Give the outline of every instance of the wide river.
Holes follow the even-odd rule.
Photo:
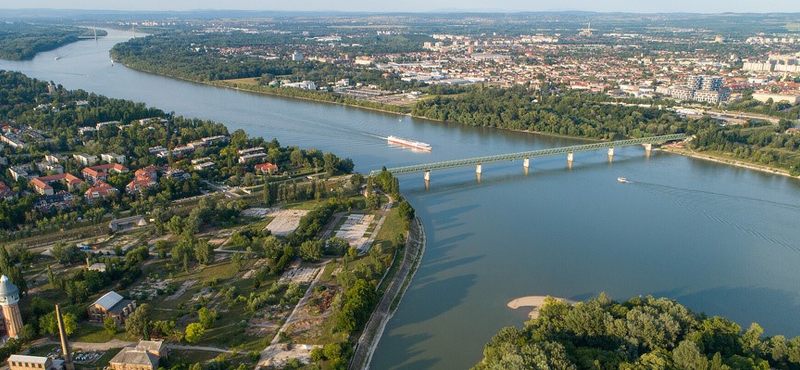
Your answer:
[[[755,320],[770,334],[800,335],[800,180],[658,152],[647,158],[641,147],[618,148],[613,163],[608,163],[604,151],[577,153],[573,168],[568,170],[565,156],[532,159],[530,174],[524,175],[521,161],[484,165],[481,183],[477,181],[473,167],[433,172],[430,189],[425,189],[421,174],[400,176],[403,193],[421,214],[429,241],[421,267],[397,312],[388,325],[372,362],[372,369],[465,369],[481,359],[483,346],[502,326],[522,326],[528,312],[511,310],[505,305],[514,298],[531,295],[552,295],[581,301],[603,292],[620,301],[639,294],[671,297],[696,311],[729,317],[745,327]],[[249,134],[278,139],[282,144],[312,147],[353,158],[360,173],[384,167],[576,144],[577,140],[460,126],[322,103],[272,97],[190,83],[135,71],[111,63],[108,52],[112,45],[131,36],[124,32],[110,30],[108,38],[78,42],[37,56],[33,61],[15,62],[0,60],[0,69],[20,71],[30,76],[113,97],[138,101],[182,115],[220,121],[232,130],[243,129]],[[428,154],[387,145],[384,136],[397,135],[431,143],[434,149]],[[619,175],[634,181],[628,185],[616,182]]]

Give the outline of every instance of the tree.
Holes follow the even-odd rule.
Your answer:
[[[208,242],[208,241],[204,239],[200,239],[195,245],[195,249],[194,251],[195,257],[198,262],[202,264],[207,265],[211,262],[214,253],[213,248]]]
[[[104,318],[103,323],[104,328],[109,335],[114,335],[118,332],[119,328],[117,323],[115,319],[110,316],[108,316]]]
[[[53,266],[49,265],[47,267],[47,273],[48,281],[51,287],[51,288],[55,288],[57,284],[56,276],[53,272],[52,267]]]
[[[332,237],[326,242],[325,251],[326,254],[340,256],[344,255],[350,247],[349,243],[345,240],[337,237]]]
[[[332,152],[328,152],[323,155],[324,164],[323,166],[324,170],[328,176],[332,176],[336,170],[339,160]]]
[[[212,327],[218,316],[218,313],[205,307],[203,307],[198,311],[199,321],[203,327],[203,328],[207,329]]]
[[[680,342],[677,348],[673,351],[673,360],[677,368],[688,370],[707,370],[709,365],[708,360],[700,351],[695,343],[689,340],[685,340]]]
[[[74,245],[68,246],[66,244],[59,242],[50,250],[51,254],[60,264],[64,265],[68,265],[82,260],[84,254],[78,247]]]
[[[373,285],[362,279],[358,279],[345,293],[343,299],[344,303],[337,315],[337,329],[347,333],[351,332],[355,330],[365,323],[371,313],[372,308],[377,298],[377,294]]]
[[[245,258],[244,254],[238,252],[231,254],[231,260],[237,271],[240,271],[243,267],[245,262]]]
[[[190,343],[197,343],[202,337],[205,331],[204,326],[200,323],[191,323],[186,327],[185,336],[186,341]]]
[[[367,195],[366,200],[366,207],[371,210],[377,210],[381,207],[381,202],[380,197],[376,194],[371,192]]]
[[[415,210],[413,208],[410,203],[404,200],[399,203],[398,208],[400,215],[406,223],[407,226],[414,218],[415,214]]]
[[[168,221],[165,228],[175,235],[179,235],[183,232],[185,225],[183,218],[179,216],[175,215]]]
[[[323,250],[323,242],[320,240],[307,240],[301,244],[299,251],[299,255],[303,260],[308,261],[317,261],[322,256]]]
[[[151,315],[149,303],[143,303],[137,307],[133,314],[129,315],[125,322],[126,331],[134,335],[141,336],[146,340],[149,340],[150,334],[149,329],[151,326]]]

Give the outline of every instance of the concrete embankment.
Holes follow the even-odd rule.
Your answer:
[[[373,354],[379,342],[388,321],[394,313],[417,270],[426,246],[426,235],[421,220],[416,216],[409,226],[409,234],[401,264],[375,310],[368,321],[356,346],[354,355],[350,363],[349,370],[368,369]]]

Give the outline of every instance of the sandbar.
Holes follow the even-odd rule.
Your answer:
[[[532,311],[527,315],[532,319],[538,317],[539,309],[544,305],[545,299],[549,296],[527,296],[525,297],[521,297],[513,300],[508,303],[508,307],[512,309],[517,309],[521,307],[533,307]],[[562,298],[554,297],[557,300],[565,302],[569,304],[574,304],[577,302]]]

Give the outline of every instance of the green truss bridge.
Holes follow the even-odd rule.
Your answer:
[[[430,180],[430,171],[475,165],[478,176],[482,171],[482,164],[489,163],[522,159],[524,169],[528,171],[530,158],[563,154],[567,154],[568,163],[571,168],[574,153],[602,149],[608,149],[609,160],[613,157],[615,147],[619,147],[639,145],[644,145],[647,155],[651,150],[653,144],[661,144],[667,142],[685,139],[686,134],[667,135],[633,139],[560,147],[521,152],[454,160],[390,168],[386,170],[394,175],[424,172],[426,183]],[[370,176],[377,176],[381,171],[370,171]]]

